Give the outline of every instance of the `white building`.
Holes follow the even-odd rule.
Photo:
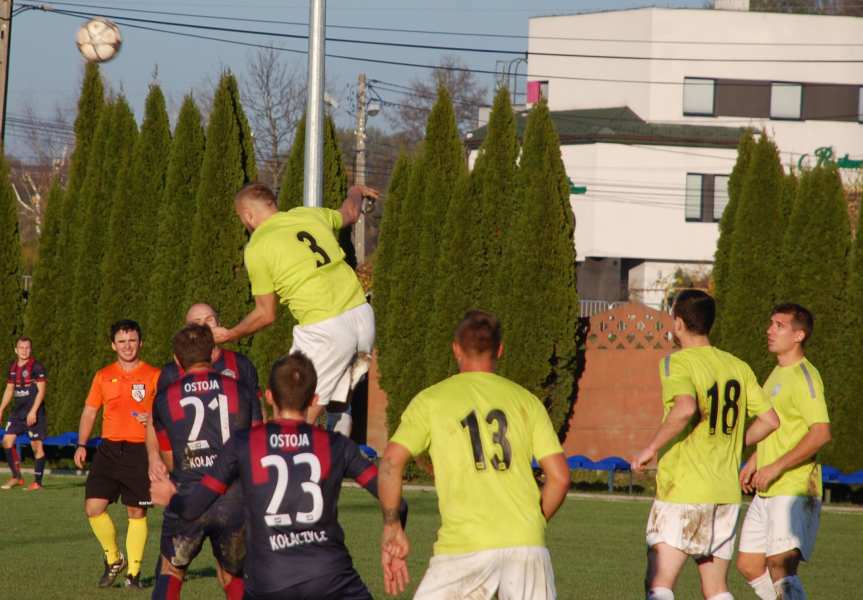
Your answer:
[[[812,163],[817,148],[830,147],[835,158],[863,159],[863,18],[713,10],[648,8],[530,19],[529,25],[528,98],[546,97],[561,137],[563,161],[574,186],[585,187],[587,192],[570,196],[575,215],[580,295],[587,299],[619,300],[631,297],[657,306],[676,268],[710,270],[718,234],[718,221],[727,200],[726,181],[736,159],[736,144],[744,126],[767,131],[779,146],[785,167]],[[716,6],[749,3],[719,1]]]

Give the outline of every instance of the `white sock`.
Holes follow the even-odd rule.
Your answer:
[[[715,595],[708,599],[709,600],[734,600],[734,599],[733,595],[729,592],[725,592]]]
[[[800,579],[795,575],[793,576],[787,576],[774,583],[774,588],[779,599],[784,600],[808,600]]]
[[[346,412],[340,413],[337,421],[333,427],[333,431],[340,433],[346,437],[350,437],[352,428],[352,416]]]
[[[752,580],[748,581],[748,583],[753,589],[760,600],[777,600],[777,597],[773,582],[767,569],[762,575]]]
[[[674,600],[674,594],[672,590],[667,588],[657,587],[650,590],[647,596],[647,600]]]

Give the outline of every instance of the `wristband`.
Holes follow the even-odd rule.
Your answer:
[[[77,446],[77,448],[87,448],[87,446],[86,444],[82,444],[78,443]]]

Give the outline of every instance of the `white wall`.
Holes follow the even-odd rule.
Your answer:
[[[702,149],[656,146],[634,146],[618,144],[585,144],[562,147],[562,156],[568,175],[576,185],[587,185],[587,194],[570,196],[576,220],[575,243],[579,261],[589,256],[600,257],[641,258],[650,260],[712,262],[718,235],[718,224],[686,222],[684,214],[686,172],[728,175],[733,167],[736,156],[735,150]]]
[[[832,146],[838,155],[850,154],[853,159],[863,157],[863,125],[852,122],[758,120],[738,117],[683,117],[681,83],[685,77],[731,78],[821,83],[863,84],[863,67],[860,63],[732,62],[727,59],[863,59],[863,18],[706,10],[649,8],[568,16],[533,18],[529,25],[529,52],[725,59],[717,62],[643,61],[529,55],[528,80],[549,79],[549,106],[551,110],[620,106],[627,105],[647,121],[765,127],[781,149],[784,164],[796,163],[801,154],[812,153],[818,146]],[[662,44],[667,40],[709,42],[756,42],[773,45]],[[554,79],[558,76],[656,82],[648,84]],[[651,40],[651,43],[565,40],[546,37]],[[816,46],[806,44],[833,44]]]

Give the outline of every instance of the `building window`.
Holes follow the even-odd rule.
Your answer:
[[[684,115],[706,116],[714,116],[714,96],[715,82],[713,79],[699,78],[688,78],[684,78],[683,95],[683,111]]]
[[[863,87],[858,88],[858,122],[863,123]]]
[[[729,176],[725,175],[714,175],[714,182],[713,216],[713,220],[718,222],[721,218],[729,199],[728,196],[728,186]]]
[[[698,222],[713,223],[719,221],[728,202],[728,175],[723,175],[688,173],[686,177],[685,206],[685,218],[687,222]]]
[[[685,212],[686,221],[702,221],[703,217],[703,182],[704,176],[700,174],[687,174],[686,179]]]
[[[773,119],[784,119],[799,120],[801,117],[802,99],[802,85],[797,83],[771,83],[770,116]]]

